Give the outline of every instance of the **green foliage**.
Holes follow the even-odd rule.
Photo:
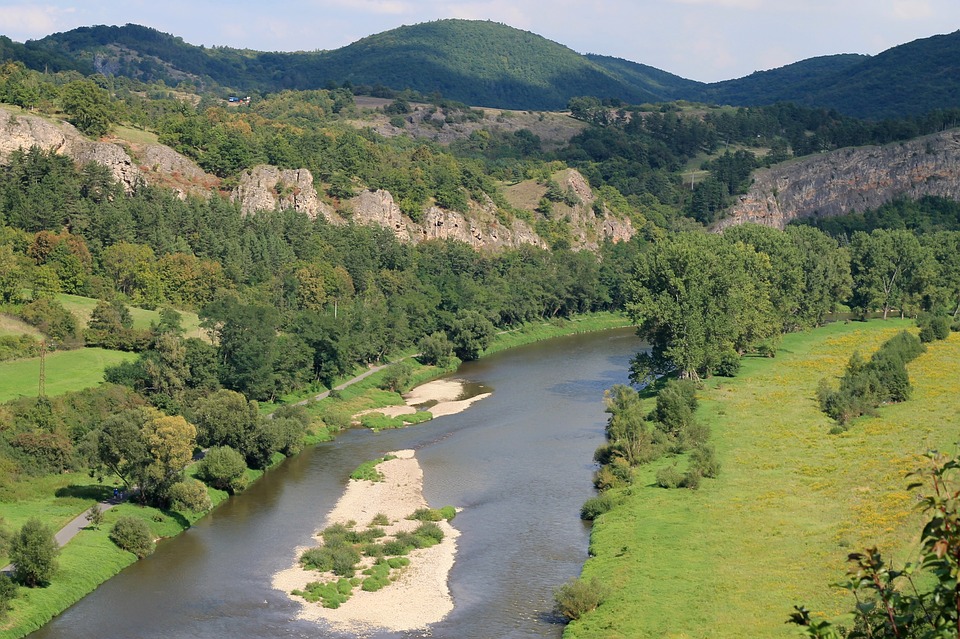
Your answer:
[[[600,606],[608,595],[608,587],[595,578],[588,579],[580,578],[571,578],[568,582],[561,586],[555,591],[554,596],[557,612],[569,620],[575,620]]]
[[[153,534],[148,524],[141,518],[129,516],[121,516],[110,529],[109,538],[120,548],[135,554],[139,559],[153,553],[155,546]]]
[[[64,86],[61,92],[61,101],[63,110],[67,113],[70,122],[84,133],[94,137],[99,137],[107,133],[114,116],[110,96],[107,92],[91,80],[77,80]]]
[[[440,330],[422,338],[417,345],[419,353],[418,358],[421,363],[428,365],[434,365],[442,368],[447,366],[453,355],[454,346],[445,333]]]
[[[0,577],[0,619],[4,619],[8,610],[10,609],[10,602],[17,597],[17,584],[8,576],[3,573]]]
[[[609,493],[603,493],[597,496],[592,497],[585,502],[581,508],[580,515],[581,519],[589,521],[593,521],[601,515],[611,510],[617,503],[613,496]]]
[[[13,574],[14,580],[22,585],[32,588],[44,585],[50,582],[58,568],[57,556],[59,549],[52,530],[38,519],[30,518],[10,540],[9,558],[14,567]]]
[[[383,480],[383,475],[375,468],[379,464],[397,457],[388,454],[378,459],[368,461],[361,464],[351,475],[351,479],[371,481],[375,482]]]
[[[411,378],[413,371],[413,366],[411,362],[407,360],[403,360],[389,366],[384,372],[378,388],[395,392],[402,392],[406,390]]]
[[[99,504],[95,504],[87,511],[86,518],[92,528],[98,529],[103,522],[104,518],[104,514]]]
[[[306,585],[305,590],[296,589],[292,591],[292,595],[303,597],[306,601],[314,603],[320,601],[325,608],[336,609],[348,600],[352,591],[352,585],[349,579],[342,578],[336,582],[327,583],[319,582],[311,582]]]
[[[77,346],[77,323],[74,317],[57,300],[46,297],[42,297],[29,303],[21,309],[20,316],[28,323],[36,327],[53,340],[52,346],[62,345],[68,348]]]
[[[855,352],[849,361],[838,390],[834,390],[828,380],[821,380],[816,394],[822,411],[837,421],[842,430],[854,419],[862,415],[871,413],[881,404],[889,402],[901,402],[909,398],[911,390],[906,364],[920,355],[926,348],[919,338],[903,331],[882,345],[867,363]]]
[[[925,313],[918,316],[917,320],[917,324],[920,329],[919,336],[921,343],[927,343],[946,339],[949,335],[951,331],[951,322],[949,317],[930,313]]]
[[[479,358],[481,352],[490,344],[495,332],[493,324],[479,312],[465,310],[459,312],[451,324],[448,333],[453,344],[456,356],[463,361],[470,361]]]
[[[957,472],[960,467],[960,461],[936,452],[928,453],[926,466],[913,474],[922,480],[909,486],[914,489],[929,483],[929,493],[921,498],[921,508],[927,515],[927,522],[921,533],[921,561],[917,564],[907,564],[898,569],[886,560],[876,547],[849,554],[848,578],[838,585],[854,595],[855,603],[851,612],[856,623],[848,629],[825,620],[814,620],[806,608],[797,605],[788,622],[801,626],[805,636],[823,639],[838,639],[848,637],[951,637],[956,634],[960,596],[956,583],[956,575],[960,565],[960,510],[957,503]]]
[[[186,479],[171,486],[169,493],[170,508],[174,510],[186,512],[201,513],[210,509],[212,505],[211,500],[203,483],[193,479]]]
[[[676,488],[682,486],[684,482],[684,476],[677,467],[676,463],[661,467],[656,474],[656,484],[662,488]]]

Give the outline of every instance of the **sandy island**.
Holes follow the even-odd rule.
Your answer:
[[[464,385],[462,381],[451,379],[442,379],[429,382],[419,386],[403,396],[405,405],[384,407],[363,411],[354,416],[356,418],[367,413],[381,413],[390,417],[395,417],[416,412],[419,407],[426,407],[435,418],[459,413],[465,410],[474,403],[489,397],[492,393],[484,393],[465,399],[457,400],[463,393]]]
[[[458,532],[448,521],[440,521],[445,536],[441,543],[429,548],[411,551],[408,557],[411,563],[402,569],[397,580],[378,592],[366,592],[356,587],[349,600],[337,609],[324,608],[320,603],[311,603],[289,594],[293,589],[300,589],[320,576],[317,572],[304,570],[298,564],[273,576],[273,585],[303,605],[297,618],[328,622],[335,630],[350,632],[370,632],[379,630],[404,631],[416,630],[441,620],[454,608],[447,582],[449,572],[454,562]],[[353,520],[360,527],[366,527],[379,512],[385,514],[391,523],[386,528],[388,535],[400,530],[414,530],[420,522],[405,519],[414,511],[427,506],[423,493],[423,472],[411,449],[391,453],[398,458],[381,463],[377,467],[385,479],[379,482],[350,480],[345,492],[325,521],[324,527]],[[297,558],[305,548],[296,551]]]

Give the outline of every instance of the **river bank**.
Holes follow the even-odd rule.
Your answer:
[[[175,536],[187,529],[203,515],[172,516],[159,510],[130,505],[123,505],[107,513],[107,518],[100,528],[83,530],[76,539],[62,549],[59,559],[61,570],[48,587],[40,589],[20,589],[21,596],[13,602],[14,607],[0,624],[0,639],[17,639],[39,628],[125,568],[137,560],[132,554],[119,550],[108,538],[107,533],[115,518],[125,514],[146,520],[156,536],[166,538]],[[626,325],[626,320],[620,315],[606,313],[583,316],[575,320],[533,325],[520,330],[497,336],[495,342],[484,354],[564,335],[601,331]],[[57,513],[47,518],[54,527],[58,527],[89,508],[97,499],[77,497],[67,513],[62,502]],[[100,487],[92,484],[87,488],[89,480],[85,473],[78,473],[70,482],[96,495]],[[229,499],[225,492],[210,490],[215,504]],[[369,388],[376,388],[377,377],[362,381]],[[433,376],[444,374],[448,371],[436,371]],[[501,347],[507,341],[510,347]]]
[[[912,560],[919,525],[915,494],[906,490],[905,473],[918,468],[918,457],[928,449],[955,450],[956,416],[960,410],[960,333],[933,344],[908,367],[913,393],[911,400],[879,408],[877,417],[858,418],[843,434],[829,434],[834,423],[820,411],[816,399],[818,382],[841,376],[854,350],[867,356],[900,330],[916,331],[913,321],[880,321],[839,323],[785,336],[776,358],[745,357],[738,377],[707,379],[698,394],[697,420],[710,426],[721,469],[718,478],[703,481],[698,491],[654,488],[658,469],[676,463],[682,473],[688,462],[681,457],[639,467],[631,488],[613,489],[617,506],[597,519],[590,534],[592,555],[585,564],[582,576],[617,585],[603,605],[567,626],[564,639],[590,639],[613,636],[699,636],[736,637],[796,637],[796,627],[784,623],[796,605],[805,605],[819,618],[851,610],[855,602],[847,591],[829,586],[845,577],[848,554],[875,545],[898,566]]]
[[[301,567],[299,563],[273,576],[272,585],[303,605],[297,618],[329,624],[336,631],[357,633],[381,630],[398,631],[412,631],[440,621],[454,608],[447,581],[450,570],[454,564],[458,532],[448,521],[439,521],[444,537],[438,545],[409,552],[410,564],[402,569],[395,581],[375,593],[356,588],[350,598],[336,609],[324,607],[321,603],[311,603],[291,593],[318,579],[318,573]],[[383,527],[388,537],[400,531],[411,532],[420,522],[406,519],[417,510],[429,507],[423,495],[423,472],[411,449],[389,453],[393,458],[376,465],[383,478],[379,481],[351,480],[334,508],[325,519],[323,528],[352,521],[357,529],[363,529],[371,525],[376,517],[381,516],[391,523]],[[305,548],[298,548],[295,554],[298,558]]]

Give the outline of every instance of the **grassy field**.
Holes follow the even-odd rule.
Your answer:
[[[96,348],[85,348],[76,350],[54,352],[46,355],[46,395],[53,396],[94,386],[103,381],[103,374],[105,367],[124,361],[136,360],[137,354]],[[38,393],[40,358],[0,362],[0,403],[22,396],[35,397]]]
[[[916,496],[906,491],[905,473],[917,467],[921,453],[933,448],[955,451],[960,423],[960,333],[935,344],[908,367],[915,392],[911,401],[881,408],[879,417],[860,419],[843,435],[828,435],[832,422],[818,410],[815,393],[820,378],[839,375],[854,349],[867,354],[910,322],[874,321],[869,323],[833,324],[812,332],[786,336],[776,359],[747,358],[737,379],[710,379],[702,392],[698,418],[710,424],[722,467],[719,478],[705,481],[698,492],[653,488],[657,465],[641,469],[635,485],[622,494],[625,503],[596,521],[591,540],[591,554],[582,574],[599,577],[613,586],[611,597],[600,608],[568,626],[564,639],[615,638],[797,637],[795,627],[783,624],[795,604],[805,604],[814,614],[831,617],[851,609],[854,601],[844,592],[830,585],[844,578],[847,554],[875,544],[899,565],[914,558],[921,519],[914,507]]]
[[[11,315],[0,313],[0,336],[17,336],[23,334],[29,335],[38,339],[42,339],[42,333],[34,327]]]
[[[86,326],[98,301],[92,298],[66,294],[58,294],[57,299],[64,307],[76,317],[81,329]],[[128,306],[133,322],[134,328],[141,329],[149,328],[152,322],[159,322],[160,316],[158,310],[151,310]],[[196,313],[185,311],[178,311],[182,318],[182,324],[186,337],[200,337],[199,319]]]

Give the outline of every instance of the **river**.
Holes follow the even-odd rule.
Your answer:
[[[240,495],[229,500],[180,536],[160,543],[154,554],[128,568],[30,637],[36,639],[243,639],[341,637],[311,622],[295,621],[297,605],[271,586],[271,575],[293,563],[295,547],[312,544],[311,537],[342,493],[350,473],[361,463],[395,449],[414,448],[424,471],[424,494],[431,506],[455,505],[463,509],[453,523],[461,531],[456,562],[449,578],[455,609],[446,619],[425,632],[366,634],[378,639],[428,636],[453,639],[560,637],[563,625],[552,612],[552,590],[578,573],[587,555],[589,528],[578,519],[580,505],[591,496],[592,453],[604,438],[603,391],[616,383],[625,383],[629,359],[641,345],[628,329],[555,339],[511,350],[463,366],[453,377],[491,388],[494,394],[464,412],[400,430],[375,433],[356,428],[286,461]]]

